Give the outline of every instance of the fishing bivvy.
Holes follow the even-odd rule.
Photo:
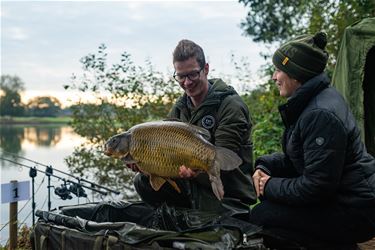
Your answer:
[[[364,142],[369,153],[375,156],[375,70],[375,17],[366,18],[347,27],[344,32],[341,42],[340,49],[337,56],[337,61],[333,75],[332,82],[333,86],[341,93],[349,105],[361,131],[361,135]]]
[[[32,233],[31,240],[34,250],[57,249],[77,249],[81,250],[88,249],[218,249],[265,249],[260,234],[261,228],[237,218],[243,215],[232,212],[222,213],[171,207],[164,204],[157,208],[153,208],[142,202],[124,202],[111,202],[91,203],[79,205],[62,207],[55,211],[37,211],[35,215],[39,218]]]

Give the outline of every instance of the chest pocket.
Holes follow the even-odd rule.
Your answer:
[[[289,157],[298,173],[302,173],[304,168],[304,157],[303,142],[301,139],[298,129],[293,128],[295,129],[291,129],[290,135],[287,139],[286,146],[286,153]]]

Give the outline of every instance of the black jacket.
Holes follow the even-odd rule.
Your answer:
[[[323,73],[302,84],[285,105],[280,105],[279,110],[286,129],[283,138],[283,152],[261,157],[256,161],[256,165],[261,167],[272,176],[266,184],[264,198],[274,201],[294,205],[303,205],[321,203],[326,204],[330,202],[342,204],[353,207],[360,207],[375,206],[375,159],[367,153],[365,147],[360,138],[360,133],[353,116],[341,95],[333,87],[329,87],[329,78]]]

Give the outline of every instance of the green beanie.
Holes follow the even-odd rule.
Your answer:
[[[314,35],[302,35],[282,45],[274,54],[272,59],[275,66],[280,70],[286,73],[291,77],[303,83],[324,71],[328,58],[328,53],[324,50],[327,43],[327,36],[324,32],[319,32]]]

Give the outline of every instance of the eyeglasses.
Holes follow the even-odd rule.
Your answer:
[[[202,68],[199,70],[191,72],[188,74],[183,75],[179,75],[175,73],[174,73],[173,77],[177,82],[181,83],[185,82],[186,78],[186,77],[191,81],[198,80],[200,76],[200,72],[204,69]]]

